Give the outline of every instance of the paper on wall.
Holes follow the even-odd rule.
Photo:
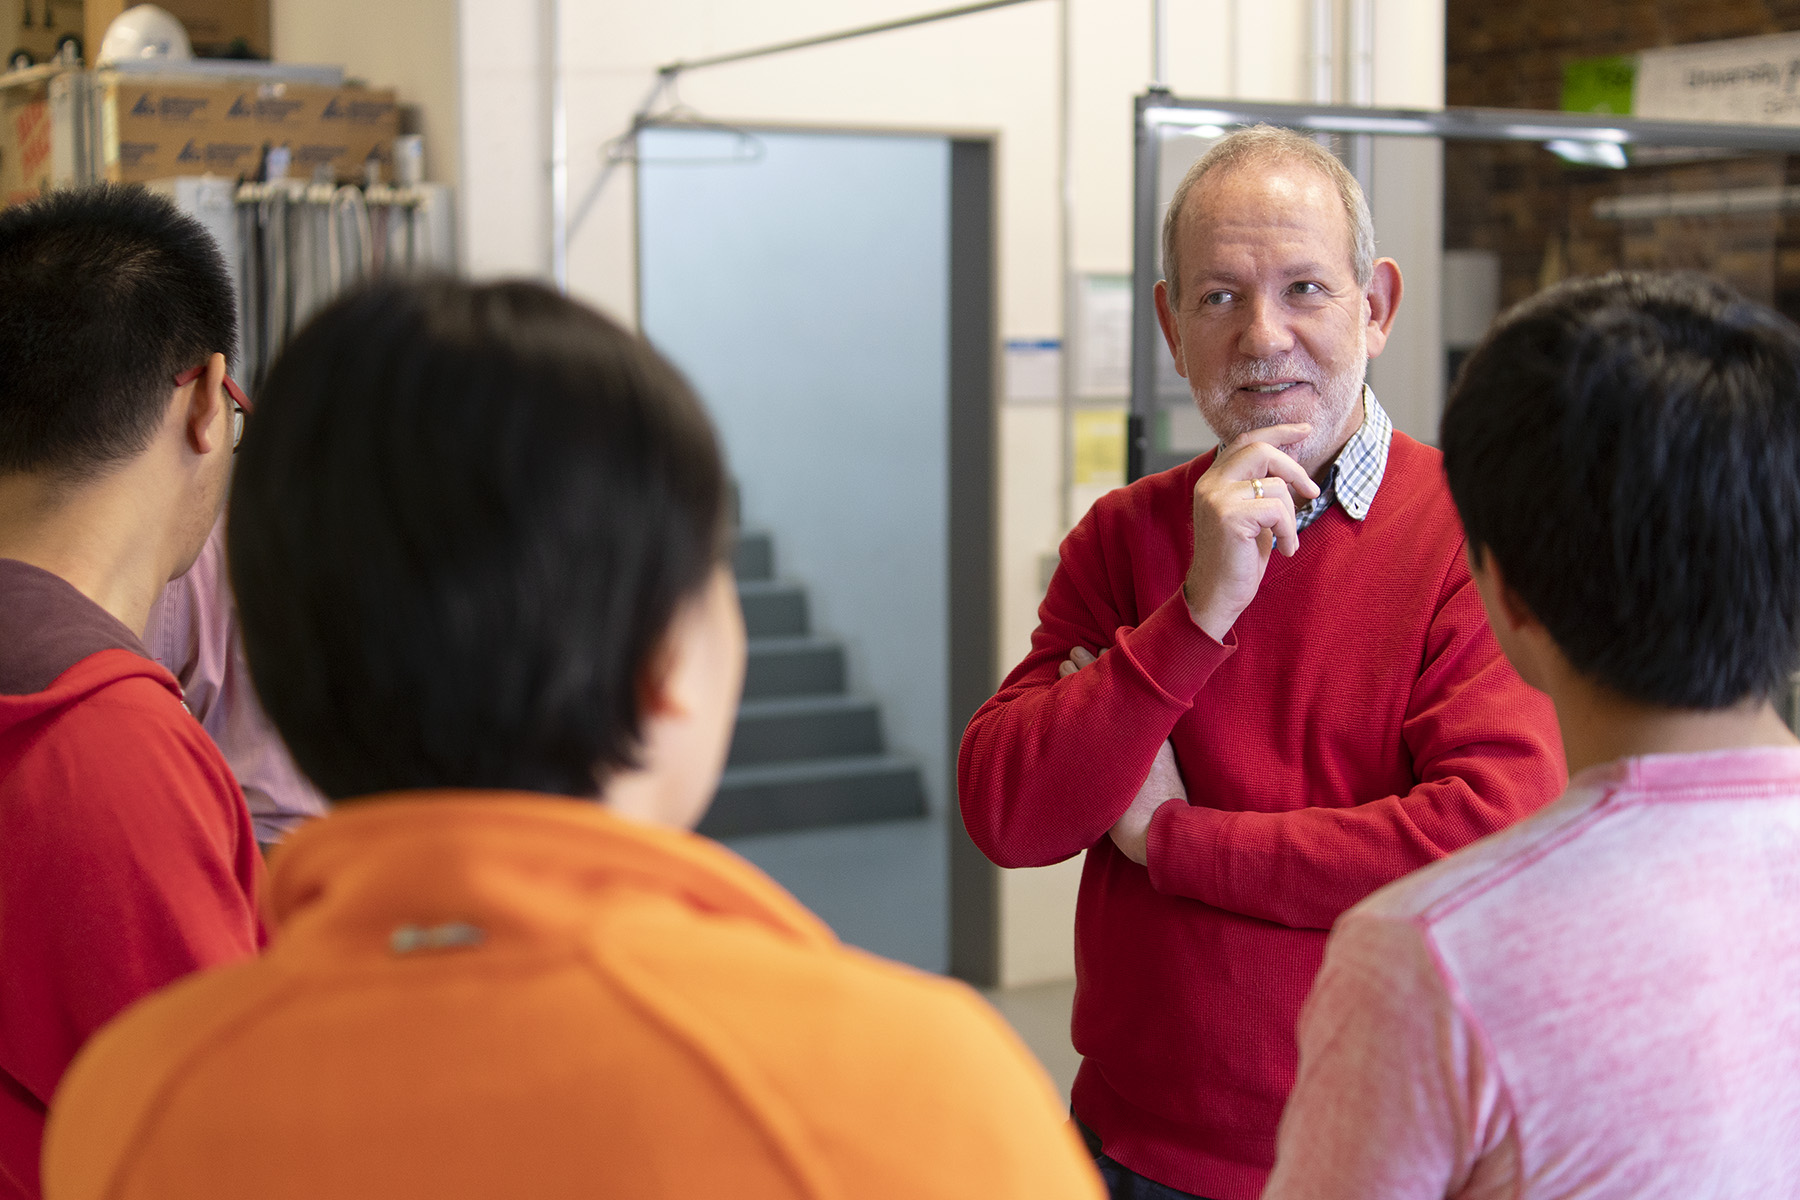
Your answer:
[[[1790,125],[1800,125],[1800,34],[1783,34],[1646,50],[1639,57],[1633,101],[1634,116],[1656,119]]]

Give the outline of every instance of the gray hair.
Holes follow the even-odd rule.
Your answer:
[[[1191,191],[1206,175],[1252,163],[1297,162],[1319,170],[1332,182],[1346,211],[1352,236],[1352,264],[1357,285],[1365,289],[1372,280],[1375,251],[1375,236],[1368,202],[1357,180],[1333,153],[1308,136],[1286,128],[1262,124],[1236,131],[1217,142],[1188,170],[1171,197],[1162,228],[1162,264],[1171,307],[1177,303],[1179,285],[1175,245],[1179,216]]]

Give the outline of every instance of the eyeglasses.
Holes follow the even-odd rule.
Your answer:
[[[223,386],[232,404],[232,447],[235,454],[242,438],[247,414],[252,410],[252,405],[238,384],[227,373],[223,378]],[[182,387],[194,382],[204,373],[207,365],[203,363],[180,373],[173,380],[175,387]]]

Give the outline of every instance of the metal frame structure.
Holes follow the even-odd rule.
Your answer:
[[[1219,130],[1264,123],[1322,135],[1428,137],[1441,139],[1539,143],[1554,141],[1618,147],[1629,145],[1708,148],[1800,154],[1800,127],[1669,121],[1530,110],[1466,108],[1415,110],[1191,99],[1153,90],[1137,98],[1135,108],[1135,166],[1133,295],[1130,404],[1128,422],[1127,481],[1143,476],[1148,446],[1148,419],[1156,408],[1155,383],[1157,356],[1164,351],[1149,296],[1160,275],[1158,213],[1162,129]]]

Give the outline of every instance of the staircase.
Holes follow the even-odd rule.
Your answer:
[[[847,695],[844,647],[836,642],[811,636],[806,590],[776,577],[772,536],[766,532],[741,531],[735,549],[734,564],[749,640],[744,695],[719,792],[699,831],[711,837],[724,838],[921,818],[928,812],[919,769],[912,760],[886,754],[879,709],[875,702]]]

